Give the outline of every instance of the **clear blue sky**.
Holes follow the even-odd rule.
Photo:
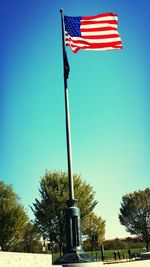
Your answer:
[[[0,53],[1,57],[0,66],[0,179],[8,184],[12,184],[29,214],[32,218],[32,213],[29,207],[38,195],[40,177],[44,175],[46,169],[67,171],[63,79],[61,33],[59,8],[64,8],[66,15],[94,15],[105,12],[116,12],[119,16],[119,25],[118,30],[121,36],[123,44],[123,50],[109,51],[79,51],[75,56],[68,47],[67,50],[68,56],[71,68],[69,83],[69,90],[73,159],[73,172],[81,174],[82,178],[92,185],[96,193],[95,197],[99,202],[95,212],[106,220],[106,238],[120,237],[129,235],[119,223],[118,216],[122,195],[137,190],[149,187],[150,175],[150,98],[149,79],[150,60],[149,45],[150,41],[149,24],[150,5],[149,0],[124,1],[116,0],[69,1],[27,0],[2,0],[0,5]]]

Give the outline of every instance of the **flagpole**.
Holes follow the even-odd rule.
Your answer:
[[[65,47],[65,40],[64,21],[64,10],[62,9],[60,9],[61,16],[62,34],[62,41],[63,55],[63,59],[64,77],[64,88],[65,106],[65,110],[66,128],[66,133],[67,151],[68,170],[69,194],[69,199],[70,205],[71,205],[74,199],[74,188],[73,181],[72,162],[72,155],[71,138],[70,121],[69,102],[68,89],[68,85],[67,81],[70,69],[67,57],[67,55]]]
[[[80,219],[80,210],[77,206],[77,201],[74,197],[74,186],[73,182],[72,163],[71,139],[70,122],[69,104],[68,89],[67,81],[70,69],[65,46],[65,41],[64,18],[64,13],[63,9],[60,9],[61,16],[62,34],[62,39],[63,57],[64,79],[64,86],[65,104],[65,108],[66,130],[67,151],[68,167],[68,172],[69,194],[69,198],[67,202],[67,207],[65,211],[66,231],[66,243],[65,254],[59,258],[53,263],[56,264],[61,264],[64,266],[66,266],[62,264],[85,262],[89,262],[89,256],[85,255],[85,254],[82,247],[81,226]]]

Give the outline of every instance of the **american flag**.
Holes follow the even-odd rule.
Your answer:
[[[80,49],[93,50],[105,50],[122,49],[122,44],[121,39],[118,32],[117,33],[118,19],[118,15],[114,13],[104,13],[94,16],[75,16],[77,17],[64,16],[65,32],[65,37],[66,45],[71,47],[72,51],[76,54]]]

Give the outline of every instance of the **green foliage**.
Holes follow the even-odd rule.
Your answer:
[[[103,242],[103,243],[105,250],[110,250],[131,249],[142,249],[146,246],[145,245],[142,239],[143,238],[138,237],[128,237],[124,239],[121,239],[121,240],[117,238],[112,240],[107,240]]]
[[[66,173],[62,172],[50,172],[46,171],[45,176],[41,179],[40,186],[40,190],[41,200],[36,199],[32,209],[36,218],[35,222],[38,226],[43,235],[47,238],[50,242],[51,247],[58,245],[61,250],[65,245],[65,218],[64,213],[66,206],[66,202],[68,198],[68,178]],[[78,206],[80,209],[81,214],[82,230],[84,234],[88,234],[86,230],[90,227],[89,225],[90,223],[88,219],[90,215],[97,203],[94,199],[94,195],[93,188],[88,184],[84,181],[82,181],[81,177],[75,174],[73,178],[74,180],[75,197],[78,201]],[[99,224],[103,227],[104,227],[104,224]],[[104,229],[102,232],[104,233]]]
[[[36,199],[34,204],[34,209],[32,209],[36,218],[35,222],[38,226],[41,232],[44,236],[46,238],[51,242],[51,247],[53,247],[53,242],[54,242],[61,245],[59,246],[63,246],[64,242],[64,231],[65,233],[64,224],[64,210],[66,206],[67,192],[66,188],[68,187],[67,182],[66,175],[63,173],[58,173],[56,172],[52,173],[46,172],[45,176],[42,179],[40,184],[40,188],[41,200]]]
[[[18,246],[21,239],[22,239],[28,218],[24,210],[23,206],[19,203],[19,198],[13,190],[11,185],[6,185],[2,182],[0,182],[0,245],[2,249],[8,251],[12,251],[16,250]]]
[[[141,248],[142,250],[145,246],[145,242],[144,244],[143,239],[138,237],[133,239],[131,237],[127,237],[129,238],[126,238],[126,242],[128,246],[129,249]]]
[[[20,252],[33,253],[41,253],[42,251],[42,244],[40,240],[41,239],[41,235],[39,231],[38,227],[30,222],[26,225],[26,228],[24,233],[23,238],[20,244],[19,249]]]
[[[95,249],[101,245],[99,244],[102,244],[104,240],[105,230],[105,221],[101,219],[103,218],[97,216],[97,215],[92,212],[83,218],[83,232],[86,236],[86,240],[84,242],[84,248],[86,251],[92,249],[92,250]]]
[[[127,249],[128,247],[128,246],[127,242],[122,241],[117,238],[113,240],[107,240],[102,244],[104,244],[104,248],[107,250],[116,250],[120,249],[118,250],[123,249]]]
[[[146,243],[147,251],[150,239],[150,206],[148,202],[150,198],[150,188],[148,188],[143,191],[139,190],[137,193],[136,191],[132,193],[124,195],[122,198],[121,206],[120,211],[119,217],[121,224],[125,226],[127,231],[131,233],[132,234],[141,235]]]

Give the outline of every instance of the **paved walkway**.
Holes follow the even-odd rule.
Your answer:
[[[126,261],[106,263],[107,262],[102,263],[104,262],[87,263],[73,264],[64,265],[64,267],[150,267],[150,260],[135,260],[137,261],[132,261],[128,262]],[[57,265],[57,267],[60,267],[60,265]]]
[[[55,266],[51,264],[52,260],[52,258],[50,254],[35,254],[29,253],[31,254],[26,253],[22,253],[4,252],[0,252],[0,267],[51,267]],[[128,262],[114,262],[108,263],[104,262],[96,262],[84,264],[71,264],[70,267],[96,267],[150,267],[150,259],[148,260],[139,260]],[[61,264],[56,266],[61,267]]]

